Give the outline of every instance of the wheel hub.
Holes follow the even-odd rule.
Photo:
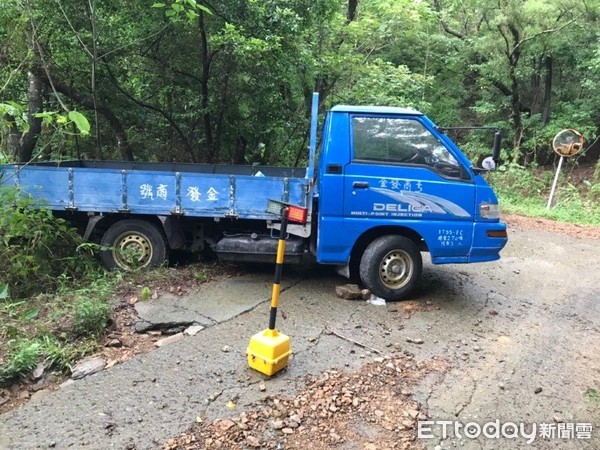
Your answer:
[[[379,273],[381,280],[385,286],[391,289],[397,289],[401,288],[408,283],[411,278],[413,270],[413,265],[412,260],[407,253],[401,250],[392,250],[381,260]]]
[[[117,241],[113,251],[114,255],[114,259],[118,266],[128,270],[145,267],[149,265],[153,255],[153,250],[149,239],[141,233],[137,232],[130,232],[121,236]]]

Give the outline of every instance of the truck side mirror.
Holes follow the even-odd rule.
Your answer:
[[[492,157],[493,161],[497,164],[499,160],[501,147],[501,133],[498,129],[495,133],[494,140],[492,155]]]
[[[501,144],[501,131],[497,130],[494,136],[494,141],[492,153],[492,156],[487,157],[480,162],[481,168],[486,171],[494,171],[496,168],[499,160]]]

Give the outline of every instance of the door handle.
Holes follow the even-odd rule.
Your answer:
[[[352,185],[353,188],[365,189],[369,188],[369,184],[368,182],[360,181],[354,181]]]
[[[326,173],[329,174],[342,174],[342,166],[337,164],[328,164],[326,167]]]

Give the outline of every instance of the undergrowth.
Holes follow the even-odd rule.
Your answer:
[[[550,211],[547,206],[554,174],[551,170],[539,171],[524,168],[517,165],[510,165],[501,170],[491,174],[488,179],[493,186],[502,208],[503,212],[552,219],[557,221],[593,225],[600,225],[600,181],[596,180],[594,176],[577,182],[567,175],[561,174]]]
[[[27,195],[12,188],[0,188],[0,384],[25,377],[41,362],[45,367],[62,371],[68,369],[76,360],[98,348],[98,339],[104,332],[110,319],[111,311],[110,303],[113,287],[119,279],[119,274],[109,273],[102,269],[94,255],[96,249],[93,244],[84,243],[75,230],[65,221],[56,217],[46,208]]]

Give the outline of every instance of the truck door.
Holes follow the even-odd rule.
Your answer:
[[[475,199],[475,186],[471,174],[460,164],[460,158],[453,154],[454,150],[445,146],[434,130],[433,124],[423,116],[389,115],[361,115],[350,116],[350,134],[351,160],[344,170],[344,197],[343,213],[346,220],[359,232],[377,226],[405,226],[417,231],[426,241],[434,262],[460,262],[468,256],[472,242]]]

